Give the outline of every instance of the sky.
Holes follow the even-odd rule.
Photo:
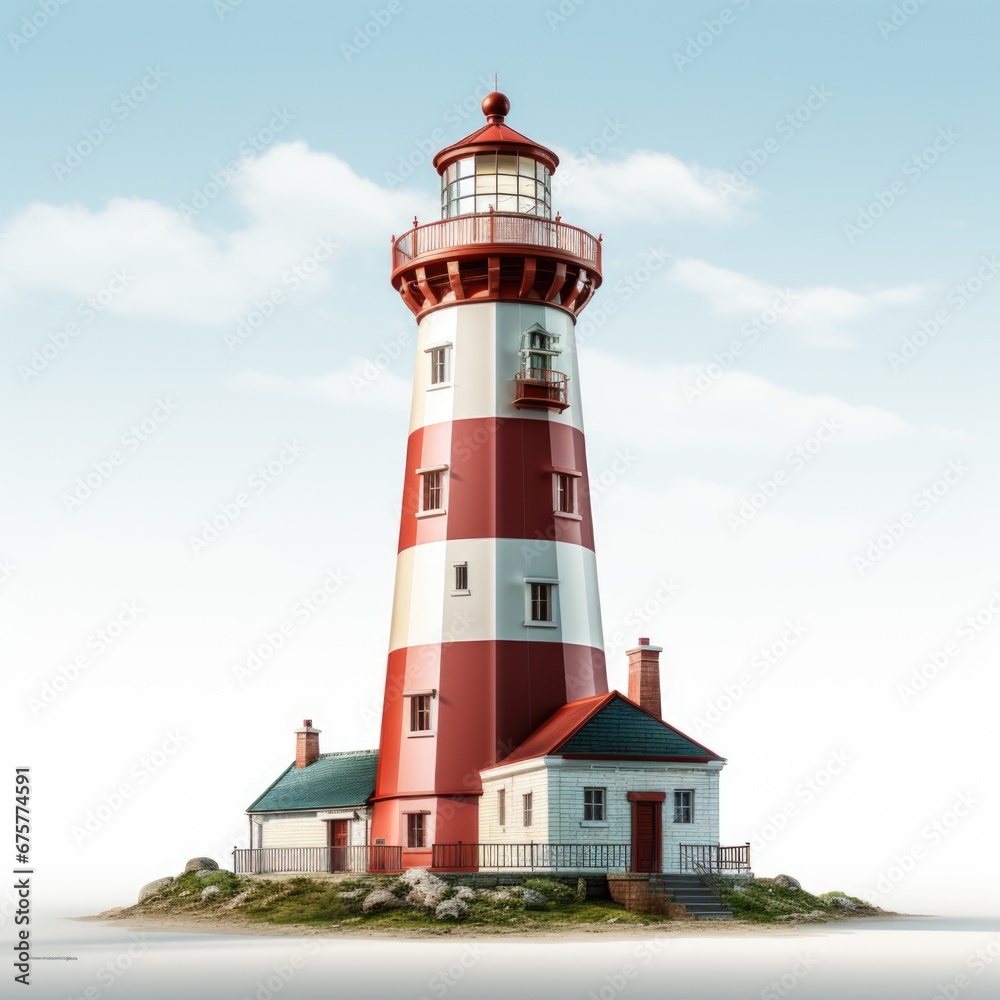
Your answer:
[[[722,843],[751,842],[758,874],[791,873],[816,892],[837,888],[907,913],[996,914],[980,860],[996,839],[1000,613],[995,382],[998,281],[995,4],[924,2],[507,2],[502,10],[452,2],[344,3],[182,0],[141,3],[14,2],[0,14],[0,111],[4,125],[0,221],[3,461],[0,465],[0,597],[8,767],[30,766],[39,897],[52,913],[85,913],[128,902],[141,884],[246,841],[245,808],[292,759],[295,727],[312,717],[324,751],[377,746],[416,325],[389,285],[389,238],[437,214],[433,153],[481,125],[480,101],[497,75],[515,128],[560,153],[553,202],[566,221],[604,236],[604,284],[577,324],[610,684],[627,688],[625,649],[641,635],[664,647],[664,716],[729,760],[722,777]]]

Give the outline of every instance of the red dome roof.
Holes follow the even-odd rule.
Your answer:
[[[554,152],[521,134],[504,124],[504,119],[510,108],[510,103],[506,96],[498,92],[492,92],[485,97],[482,103],[482,109],[487,118],[487,124],[471,134],[438,152],[432,163],[439,174],[443,174],[449,164],[463,157],[485,152],[522,153],[541,162],[553,173],[560,161]]]

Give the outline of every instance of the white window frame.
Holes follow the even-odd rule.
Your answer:
[[[531,827],[533,824],[533,793],[530,791],[522,794],[522,825],[525,827]]]
[[[674,805],[673,822],[677,824],[690,825],[695,822],[695,790],[690,788],[685,789],[675,789],[673,795]],[[688,815],[688,819],[678,818],[679,815],[683,816],[686,808]],[[686,805],[681,796],[689,796]]]
[[[584,786],[582,790],[583,794],[583,818],[580,826],[608,826],[607,811],[608,799],[606,786]],[[598,808],[598,801],[593,793],[600,793],[599,804],[600,818],[595,818]],[[587,814],[588,804],[591,808],[592,818],[588,819]],[[591,793],[591,803],[587,802],[588,793]]]
[[[437,712],[437,689],[403,691],[403,699],[409,702],[406,706],[406,738],[428,738],[436,735]],[[414,699],[426,696],[429,700],[429,722],[430,728],[425,730],[413,730]]]
[[[428,358],[428,374],[427,387],[428,391],[450,388],[453,384],[452,376],[453,346],[452,342],[438,342],[427,346],[424,351]],[[443,350],[444,379],[438,383],[434,380],[436,372],[435,352]]]
[[[582,520],[582,516],[579,511],[579,494],[578,483],[582,476],[580,471],[558,468],[553,468],[552,472],[553,504],[553,515],[573,520]],[[563,511],[559,509],[559,483],[560,477],[566,477],[569,481],[571,511]]]
[[[451,592],[452,596],[471,596],[471,591],[468,585],[469,581],[468,572],[468,561],[452,563],[454,588]],[[458,573],[459,569],[464,569],[466,586],[463,588],[458,587]]]
[[[559,580],[552,578],[525,578],[525,616],[524,627],[555,628],[559,627],[559,603],[558,598]],[[546,585],[550,586],[549,604],[552,617],[549,621],[533,620],[532,615],[532,585]]]
[[[447,513],[448,465],[436,465],[417,469],[416,473],[420,479],[419,492],[419,505],[415,516],[420,517],[440,516]],[[441,477],[441,507],[424,509],[424,503],[426,488],[425,476],[432,473],[439,473]]]

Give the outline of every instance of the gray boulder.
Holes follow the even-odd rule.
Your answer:
[[[468,907],[467,903],[456,897],[440,902],[435,909],[435,916],[437,920],[452,919],[462,919],[468,911]]]
[[[137,902],[141,903],[152,897],[158,895],[175,881],[173,877],[165,877],[146,884],[140,890]]]
[[[204,888],[201,893],[201,901],[208,901],[214,898],[221,897],[223,893],[220,887],[212,885]]]
[[[464,902],[474,898],[476,894],[476,890],[469,886],[459,886],[456,891],[454,898]]]
[[[218,870],[219,866],[213,859],[205,857],[197,857],[189,860],[184,867],[184,873],[195,872],[199,873],[203,870],[213,871]]]
[[[836,907],[849,910],[854,910],[858,909],[858,904],[845,896],[836,895],[831,898],[830,902]]]
[[[523,894],[524,903],[527,909],[544,909],[548,901],[546,896],[537,890],[525,888]]]
[[[362,905],[363,910],[365,913],[402,907],[404,903],[390,891],[385,889],[376,889],[369,893],[366,897]]]
[[[773,879],[773,884],[779,887],[795,891],[801,891],[802,887],[798,880],[785,874],[780,874]]]

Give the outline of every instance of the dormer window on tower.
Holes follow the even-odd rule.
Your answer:
[[[447,218],[474,213],[485,213],[490,211],[519,213],[551,218],[551,174],[546,166],[525,154],[511,153],[484,152],[460,159],[450,164],[442,176],[442,217]]]

